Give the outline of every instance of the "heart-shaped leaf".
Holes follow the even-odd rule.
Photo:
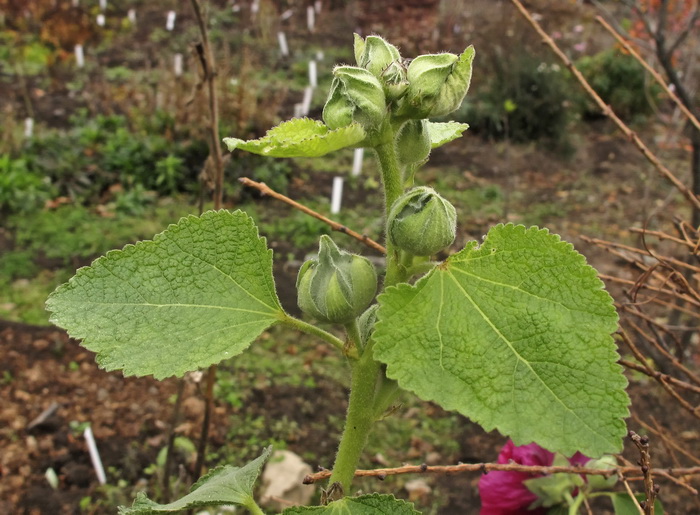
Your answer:
[[[378,321],[374,334],[374,356],[387,365],[387,375],[425,400],[432,400],[445,408],[456,410],[480,423],[486,430],[497,429],[520,445],[534,441],[548,449],[569,456],[578,451],[592,457],[621,450],[629,401],[624,389],[626,385],[611,334],[617,328],[617,314],[595,271],[571,245],[545,230],[509,225],[492,227],[481,246],[473,241],[412,286],[405,284],[390,288],[379,299]]]
[[[242,212],[212,211],[201,216],[184,218],[150,241],[143,241],[99,258],[89,267],[81,268],[71,280],[58,288],[47,300],[47,309],[52,312],[51,321],[67,330],[72,337],[83,340],[84,347],[97,353],[97,362],[107,370],[122,369],[125,375],[153,375],[157,378],[178,375],[217,363],[240,353],[258,336],[284,314],[276,294],[272,273],[272,251],[267,249],[264,238],[260,238],[252,219]]]

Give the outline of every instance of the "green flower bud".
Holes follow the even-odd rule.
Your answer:
[[[401,57],[397,48],[378,36],[368,36],[364,41],[360,58],[357,62],[359,66],[371,72],[378,79],[391,63],[396,61],[400,61]]]
[[[298,304],[301,310],[318,320],[335,323],[347,323],[361,314],[367,307],[375,296],[377,285],[377,277],[373,265],[364,257],[340,250],[328,235],[321,236],[318,259],[311,259],[302,265],[297,278]]]
[[[323,118],[326,125],[332,129],[344,127],[355,121],[366,127],[377,127],[386,114],[386,105],[384,92],[378,79],[368,71],[362,68],[349,66],[337,66],[333,72],[334,76],[329,97],[323,110]]]
[[[388,65],[383,71],[380,76],[380,82],[382,83],[387,100],[392,101],[400,99],[407,91],[409,83],[407,79],[407,70],[403,63],[397,60]]]
[[[422,118],[443,116],[452,112],[459,108],[468,90],[471,78],[474,51],[473,47],[469,47],[459,56],[450,53],[426,55],[420,56],[413,60],[408,67],[407,74],[409,86],[400,109],[398,113],[415,118]]]
[[[406,165],[419,165],[427,160],[431,150],[431,142],[427,120],[423,119],[421,120],[410,120],[403,125],[397,137],[396,144],[397,152],[401,164]]]
[[[388,217],[388,235],[392,243],[400,249],[417,256],[430,256],[451,245],[456,237],[456,211],[453,205],[436,193],[431,187],[417,187],[404,194],[393,204]]]

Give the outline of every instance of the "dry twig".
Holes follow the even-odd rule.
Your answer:
[[[673,91],[668,86],[660,74],[653,69],[635,50],[615,29],[600,16],[596,16],[596,21],[602,25],[625,49],[631,55],[649,72],[656,81],[664,90],[693,125],[700,130],[700,122]]]
[[[391,475],[432,473],[447,474],[453,474],[467,472],[514,471],[535,474],[543,474],[547,475],[559,473],[569,473],[587,475],[597,475],[608,477],[615,475],[635,473],[639,473],[639,468],[634,466],[619,467],[611,469],[592,469],[574,466],[569,467],[557,466],[530,466],[513,463],[506,464],[492,463],[477,463],[475,464],[461,464],[449,466],[407,465],[400,467],[369,470],[356,470],[355,477],[375,477],[382,480]],[[663,469],[654,469],[653,473],[660,474],[664,471],[672,475],[700,475],[700,466],[694,467]],[[305,476],[303,484],[312,484],[327,479],[331,476],[332,471],[324,469],[316,473]]]
[[[651,466],[651,458],[649,450],[649,440],[647,436],[640,436],[633,431],[629,431],[628,435],[639,451],[640,455],[640,459],[639,463],[644,479],[644,484],[646,500],[640,503],[645,515],[654,515],[655,511],[654,506],[656,497],[658,493],[658,487],[654,486],[653,475],[654,472]]]
[[[628,127],[601,98],[590,85],[585,78],[553,40],[532,17],[528,11],[519,0],[510,0],[541,37],[546,44],[550,47],[570,71],[607,117],[611,119],[623,133],[641,152],[654,166],[660,174],[673,184],[691,203],[695,209],[700,211],[700,199],[667,168],[659,159],[644,143],[635,132]]]
[[[246,186],[257,189],[264,195],[268,195],[289,205],[327,224],[334,230],[348,235],[383,254],[386,254],[386,249],[378,243],[366,236],[358,233],[342,225],[293,200],[286,196],[276,192],[270,188],[264,183],[260,183],[244,177],[238,180]]]

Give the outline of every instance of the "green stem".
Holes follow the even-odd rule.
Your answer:
[[[284,318],[281,318],[280,322],[304,333],[316,336],[329,343],[345,353],[344,342],[330,333],[318,327],[293,317],[289,315],[285,314]]]
[[[247,501],[244,503],[244,507],[253,515],[265,515],[264,511],[259,506],[252,497],[249,497]]]
[[[385,197],[385,215],[388,219],[389,210],[393,204],[403,192],[403,181],[401,167],[400,167],[394,142],[394,135],[390,125],[384,129],[385,133],[382,138],[383,142],[375,147],[380,166]],[[398,251],[387,236],[386,241],[387,254],[386,255],[386,274],[384,286],[390,286],[401,282],[401,274]]]
[[[362,353],[363,345],[358,321],[359,320],[355,319],[347,324],[345,326],[349,341],[357,348],[358,352]]]
[[[373,359],[371,346],[368,346],[358,361],[351,362],[352,381],[345,427],[339,446],[329,484],[340,483],[343,493],[348,493],[363,450],[366,444],[371,427],[375,421],[374,412],[374,401],[377,379],[381,366]]]

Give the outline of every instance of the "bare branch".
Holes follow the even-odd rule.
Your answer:
[[[369,470],[356,470],[355,477],[375,477],[381,480],[391,475],[436,473],[441,474],[452,474],[468,472],[476,472],[487,473],[491,471],[511,471],[546,475],[560,473],[571,473],[585,475],[597,475],[607,477],[614,475],[625,475],[639,472],[639,468],[632,466],[620,467],[602,470],[575,466],[568,467],[552,466],[530,466],[513,463],[506,464],[492,463],[477,463],[475,464],[461,464],[448,466],[408,465],[400,467]],[[650,471],[657,475],[663,470],[675,476],[682,475],[700,475],[700,466],[681,468],[657,469]],[[312,484],[329,478],[333,471],[323,470],[317,473],[304,476],[303,484]]]
[[[590,85],[580,72],[552,39],[533,18],[519,0],[510,0],[541,37],[545,43],[549,46],[582,85],[584,89],[598,105],[604,114],[610,118],[626,136],[656,168],[660,174],[672,183],[691,203],[695,209],[700,211],[700,199],[667,168],[659,159],[642,141],[613,111],[600,97]],[[683,96],[679,95],[682,100]]]
[[[626,51],[636,59],[652,76],[656,81],[666,92],[693,125],[700,130],[700,122],[690,110],[686,106],[680,98],[670,89],[661,75],[652,68],[617,31],[600,16],[596,16],[596,20],[624,47]]]
[[[649,438],[646,436],[638,436],[634,431],[629,431],[628,436],[639,450],[641,458],[639,464],[643,474],[646,499],[643,503],[640,503],[645,515],[654,515],[655,511],[655,501],[658,490],[654,485],[653,476],[653,470],[651,466],[651,457],[649,449]]]
[[[358,240],[371,248],[378,251],[383,254],[386,254],[386,249],[378,243],[371,239],[366,235],[362,235],[328,218],[305,206],[281,194],[276,192],[263,183],[259,183],[247,178],[240,178],[239,181],[246,186],[254,188],[261,192],[264,195],[268,195],[281,201],[329,225],[334,230],[348,235]]]

